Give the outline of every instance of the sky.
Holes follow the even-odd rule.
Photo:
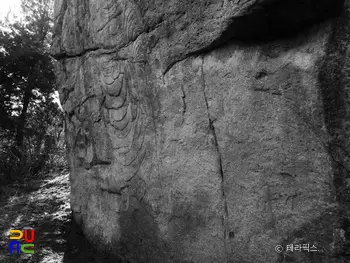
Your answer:
[[[11,10],[13,14],[18,15],[16,16],[20,15],[20,6],[21,0],[0,0],[0,20],[3,20],[6,16],[9,10]]]

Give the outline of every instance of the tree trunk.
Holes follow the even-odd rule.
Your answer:
[[[24,131],[26,120],[28,107],[30,102],[31,94],[31,90],[28,86],[27,88],[24,95],[23,102],[23,107],[19,118],[19,122],[17,126],[16,142],[19,152],[19,157],[23,165],[25,163],[24,148]]]

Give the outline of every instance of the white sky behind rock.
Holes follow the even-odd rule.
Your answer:
[[[20,16],[20,14],[21,6],[20,8],[21,0],[0,0],[0,20],[4,20],[4,19],[10,10],[11,10],[12,15],[8,18],[13,19],[14,19],[13,16]]]

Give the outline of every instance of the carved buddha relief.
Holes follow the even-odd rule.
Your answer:
[[[105,56],[100,59],[100,64],[101,74],[100,76],[102,88],[105,94],[104,111],[104,116],[108,133],[116,162],[120,163],[123,166],[131,166],[134,164],[138,165],[142,158],[143,153],[142,148],[144,139],[143,128],[143,118],[140,105],[141,101],[138,95],[138,87],[134,87],[136,83],[130,80],[132,76],[130,68],[133,67],[132,63],[114,59],[113,57]]]

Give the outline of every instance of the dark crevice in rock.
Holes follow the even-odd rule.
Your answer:
[[[262,70],[258,72],[255,76],[256,79],[261,79],[268,76],[268,72],[266,70]]]
[[[82,57],[86,54],[90,52],[96,51],[99,50],[99,47],[95,47],[93,48],[87,49],[82,52],[78,54],[69,54],[65,53],[55,54],[52,55],[54,59],[55,58],[57,60],[68,58],[73,58]]]
[[[268,88],[263,88],[265,87],[260,88],[256,87],[255,89],[254,87],[254,91],[263,92],[273,95],[282,96],[282,93],[279,91],[272,91]]]
[[[61,60],[65,59],[74,58],[84,57],[87,54],[91,52],[99,51],[101,55],[102,54],[112,54],[117,52],[117,50],[115,47],[111,46],[105,46],[101,47],[98,46],[94,47],[88,48],[79,53],[73,54],[68,53],[64,52],[57,54],[52,53],[51,56],[57,60]],[[132,63],[144,63],[143,61],[139,62],[140,61],[132,61],[127,58],[119,56],[116,55],[114,58],[115,60],[128,61]],[[120,49],[124,48],[131,43],[128,43],[128,44],[122,47],[120,47]]]
[[[193,55],[195,54],[193,53],[189,53],[189,54],[179,59],[175,60],[168,65],[163,72],[163,76],[167,74],[167,73],[173,66],[179,62],[180,62]]]
[[[228,229],[228,209],[226,196],[225,191],[225,176],[223,170],[222,158],[218,141],[217,135],[214,124],[214,121],[210,115],[210,112],[208,100],[206,93],[206,86],[204,72],[204,57],[202,57],[201,73],[203,93],[206,106],[207,116],[208,114],[209,128],[209,133],[213,136],[214,144],[215,149],[217,154],[217,160],[219,171],[219,172],[221,179],[221,190],[223,203],[224,213],[222,217],[222,223],[224,231],[224,243],[225,253],[227,257],[228,255],[228,246],[227,242],[229,230]]]
[[[91,166],[104,165],[102,166],[106,165],[107,165],[107,166],[112,164],[112,162],[107,160],[103,160],[98,159],[94,160],[92,163],[91,161]]]
[[[239,17],[234,17],[230,20],[226,22],[226,28],[217,38],[208,45],[197,50],[186,54],[172,61],[168,64],[163,72],[163,76],[177,63],[189,57],[208,53],[226,44],[230,41],[244,42],[248,45],[271,42],[279,39],[283,39],[297,36],[299,33],[304,32],[314,25],[322,22],[328,19],[336,17],[340,14],[344,6],[344,0],[336,0],[332,2],[325,0],[286,0],[284,1],[266,1],[261,4],[256,4],[251,7],[251,11],[247,14]]]
[[[89,100],[89,99],[94,98],[97,96],[93,94],[91,95],[89,95],[84,98],[82,98],[81,102],[78,103],[80,104],[75,105],[68,113],[66,110],[66,114],[69,116],[70,121],[74,114],[79,120],[78,114],[76,114],[76,110],[80,108],[81,108],[81,106]],[[67,94],[71,94],[73,90],[72,88],[71,91]],[[67,98],[66,101],[68,98],[67,96]]]
[[[218,46],[232,39],[258,41],[271,41],[282,38],[294,36],[311,26],[330,18],[338,16],[340,14],[344,4],[344,0],[327,1],[325,0],[286,0],[284,1],[266,1],[252,8],[249,14],[239,17],[232,18],[227,24],[226,30],[213,42],[211,46]]]
[[[182,96],[181,96],[183,104],[182,115],[183,116],[185,115],[187,108],[186,99],[185,101],[186,97],[185,91],[183,85],[181,85]]]
[[[347,176],[345,177],[349,177],[350,175],[350,170],[345,164],[343,160],[341,160],[341,155],[337,154],[338,150],[337,152],[338,149],[332,150],[333,146],[334,146],[332,140],[327,146],[327,150],[330,155],[332,159],[336,164],[338,166],[344,171]],[[342,179],[340,178],[335,178],[335,185],[338,186],[343,184],[344,183]]]
[[[115,194],[120,196],[123,194],[119,191],[114,189],[110,189],[100,188],[101,190],[110,194]]]

